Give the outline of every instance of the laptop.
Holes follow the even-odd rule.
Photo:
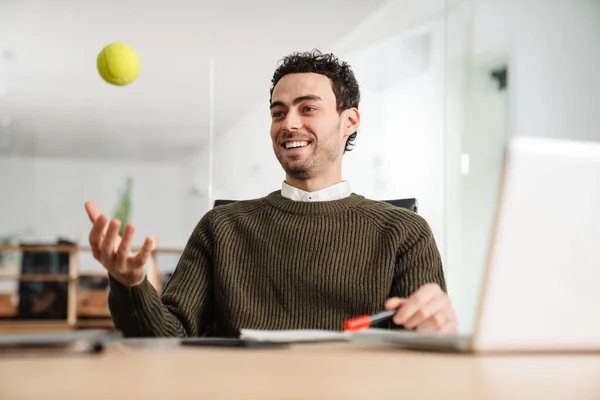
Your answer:
[[[556,351],[600,351],[600,143],[541,138],[519,137],[511,140],[508,144],[490,248],[479,301],[474,330],[471,335],[455,335],[410,331],[365,330],[355,333],[355,340],[373,341],[418,349],[469,352]]]

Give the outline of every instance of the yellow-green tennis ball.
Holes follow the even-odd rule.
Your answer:
[[[105,81],[114,85],[123,86],[133,82],[137,77],[140,71],[140,62],[138,54],[134,49],[123,43],[111,43],[102,49],[97,58],[97,67],[101,76]]]

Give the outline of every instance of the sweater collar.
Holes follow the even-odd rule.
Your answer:
[[[320,215],[343,212],[362,204],[368,200],[365,197],[352,193],[346,197],[341,199],[325,201],[295,201],[282,196],[281,191],[275,191],[265,197],[266,203],[288,213],[306,215]]]

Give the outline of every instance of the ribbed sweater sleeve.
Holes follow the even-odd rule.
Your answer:
[[[417,214],[405,213],[406,215],[402,222],[398,226],[404,239],[398,249],[395,273],[391,295],[405,298],[410,296],[421,286],[427,283],[438,283],[444,292],[447,291],[441,258],[432,232],[427,222]]]
[[[115,327],[128,337],[140,337],[199,336],[203,334],[211,318],[212,304],[211,266],[213,254],[212,232],[209,226],[209,220],[206,215],[198,224],[187,243],[177,266],[177,273],[169,280],[161,297],[147,280],[135,287],[126,287],[110,277],[109,306]]]

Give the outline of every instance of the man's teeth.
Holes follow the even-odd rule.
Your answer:
[[[304,141],[299,141],[301,142],[289,142],[285,144],[286,148],[288,149],[298,147],[304,147],[308,145],[308,142]]]

